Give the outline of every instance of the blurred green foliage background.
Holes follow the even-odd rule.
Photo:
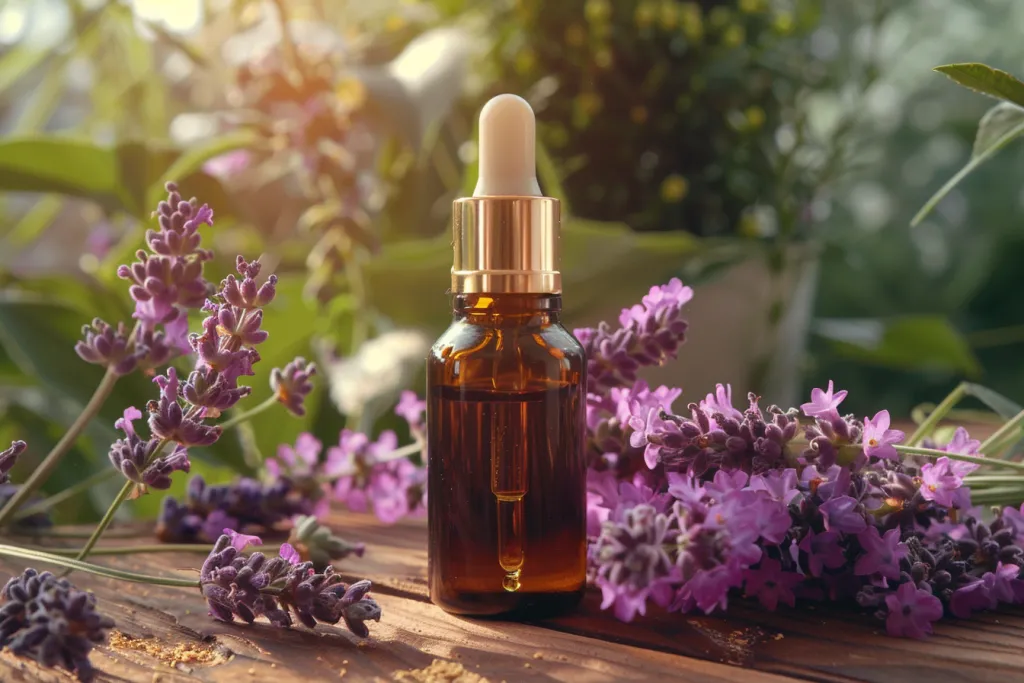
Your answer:
[[[246,468],[244,454],[270,453],[305,429],[332,443],[341,428],[401,428],[389,411],[400,389],[418,386],[425,347],[447,323],[450,202],[474,182],[475,114],[490,95],[510,90],[530,99],[540,119],[539,178],[546,192],[565,201],[564,264],[567,320],[586,325],[631,304],[652,285],[679,275],[709,297],[693,326],[722,338],[755,339],[729,359],[684,352],[683,397],[691,401],[708,389],[685,369],[703,365],[726,368],[737,386],[792,400],[778,376],[800,391],[832,379],[850,391],[850,410],[908,415],[917,403],[937,400],[962,378],[976,379],[1018,401],[1024,400],[1024,309],[1020,308],[1024,145],[1012,146],[960,184],[916,229],[908,222],[933,192],[967,160],[986,101],[929,70],[940,63],[977,60],[1024,74],[1024,4],[1011,0],[877,0],[839,4],[816,0],[374,0],[0,0],[0,439],[24,438],[37,462],[79,411],[101,374],[72,352],[82,325],[98,315],[111,322],[130,317],[130,301],[114,270],[136,250],[165,179],[214,207],[217,226],[203,238],[219,255],[206,271],[212,281],[228,273],[236,253],[257,256],[281,276],[280,296],[266,315],[267,342],[252,401],[270,396],[265,374],[299,354],[318,360],[323,370],[307,419],[273,415],[210,448],[200,469],[214,480]],[[116,416],[154,396],[146,378],[125,379],[46,490],[55,491],[104,466]],[[96,515],[91,499],[61,509],[72,520]],[[743,263],[758,265],[752,281],[735,279]],[[149,495],[134,508],[153,513],[160,499]]]

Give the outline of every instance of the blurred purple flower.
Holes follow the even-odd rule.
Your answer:
[[[114,327],[96,317],[91,325],[83,327],[84,339],[76,343],[75,350],[79,357],[86,362],[107,367],[117,375],[126,375],[135,370],[142,359],[146,358],[149,350],[144,343],[130,344],[130,333],[123,322]]]
[[[230,528],[225,528],[222,532],[230,538],[230,545],[236,550],[240,552],[245,550],[250,545],[262,545],[262,541],[260,537],[255,535],[250,535],[239,533]]]
[[[886,622],[887,630],[890,635],[915,638],[919,639],[932,632],[932,623],[941,618],[943,611],[941,602],[929,591],[918,587],[912,582],[904,582],[896,591],[885,598],[888,615]]]
[[[7,484],[11,481],[9,474],[17,462],[17,459],[26,451],[27,447],[26,442],[19,440],[14,440],[8,449],[0,452],[0,484]]]
[[[316,373],[316,364],[308,362],[302,357],[297,357],[282,369],[274,368],[271,373],[270,383],[273,391],[279,402],[283,404],[289,412],[300,417],[306,415],[305,399],[313,390],[312,378]]]
[[[293,478],[306,477],[315,473],[323,446],[322,442],[315,438],[312,434],[304,432],[298,436],[294,449],[291,445],[285,444],[278,445],[277,459],[270,458],[266,460],[265,465],[268,471],[273,477],[288,476]]]
[[[867,523],[860,503],[849,495],[833,496],[819,507],[824,519],[825,528],[830,531],[837,531],[848,534],[856,534],[865,530]]]
[[[822,576],[824,568],[833,569],[838,569],[846,563],[845,555],[843,549],[839,544],[841,536],[837,531],[827,531],[820,533],[809,531],[799,545],[799,550],[807,555],[808,565],[810,572],[813,576]]]
[[[780,602],[791,607],[795,607],[795,596],[792,590],[803,581],[803,577],[799,573],[783,571],[779,561],[766,556],[761,561],[756,569],[747,569],[743,573],[746,597],[757,597],[761,604],[768,610],[775,611]]]
[[[426,401],[419,398],[415,392],[407,390],[401,393],[399,401],[395,409],[395,414],[402,418],[408,423],[411,433],[415,435],[422,435],[424,431],[423,421],[426,410]]]
[[[884,536],[880,535],[877,527],[870,526],[856,536],[864,553],[858,558],[854,568],[854,573],[863,576],[878,574],[892,580],[898,580],[900,576],[900,561],[908,556],[909,551],[906,545],[901,542],[901,533],[899,529],[891,529],[885,532]]]

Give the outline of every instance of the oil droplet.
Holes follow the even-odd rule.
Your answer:
[[[515,592],[519,590],[520,586],[520,574],[521,570],[517,569],[516,570],[510,571],[506,574],[503,580],[503,588],[508,592]]]

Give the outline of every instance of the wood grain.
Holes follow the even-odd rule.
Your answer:
[[[77,573],[71,576],[77,585],[95,592],[103,611],[114,618],[121,632],[134,639],[149,639],[169,649],[181,643],[205,643],[221,656],[219,663],[170,665],[140,651],[105,646],[94,651],[93,664],[104,673],[100,680],[117,681],[181,681],[318,681],[322,680],[391,681],[396,672],[425,668],[435,659],[452,660],[491,681],[581,681],[585,682],[667,680],[716,683],[742,680],[757,683],[785,683],[789,678],[763,673],[744,672],[725,665],[526,624],[471,620],[446,614],[417,595],[376,594],[385,614],[382,623],[371,625],[372,638],[362,641],[340,628],[321,626],[314,632],[300,628],[281,630],[262,623],[251,626],[225,624],[211,620],[199,591],[128,584]],[[102,563],[151,574],[191,576],[202,555],[173,555],[101,558]],[[0,681],[68,681],[68,677],[39,669],[35,664],[6,654],[0,655]],[[374,548],[387,547],[386,553],[404,557],[401,540],[393,546],[380,546],[385,534],[378,526]],[[4,578],[20,570],[20,564],[3,559],[0,570]],[[360,563],[360,569],[383,568],[380,556],[375,563]]]
[[[152,638],[168,647],[182,642],[205,643],[222,655],[220,663],[172,667],[140,652],[108,647],[99,649],[92,660],[110,680],[152,681],[155,671],[163,681],[259,681],[336,680],[345,669],[344,680],[392,680],[396,671],[425,668],[434,658],[454,661],[492,681],[577,681],[662,680],[695,681],[809,681],[891,683],[1024,682],[1024,611],[993,613],[968,621],[948,620],[937,625],[935,636],[923,642],[884,636],[884,625],[856,610],[814,604],[770,614],[745,601],[735,601],[726,615],[710,617],[653,612],[629,625],[600,610],[598,595],[590,594],[578,612],[558,619],[528,624],[464,619],[446,614],[429,603],[426,586],[426,532],[423,520],[407,520],[386,528],[369,516],[338,512],[328,522],[338,535],[368,544],[366,555],[339,567],[348,578],[371,578],[385,614],[381,624],[373,626],[371,640],[360,641],[341,629],[320,626],[315,633],[299,629],[282,631],[263,624],[250,627],[212,622],[197,591],[122,584],[76,573],[75,583],[96,592],[103,606],[129,637]],[[149,573],[194,576],[202,554],[172,554],[98,559],[102,563]],[[64,681],[6,654],[0,656],[0,681]],[[104,545],[150,543],[145,535],[138,541],[117,538]],[[0,570],[9,574],[21,569],[18,564],[3,560]]]

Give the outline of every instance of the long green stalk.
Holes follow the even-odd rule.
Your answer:
[[[91,550],[90,555],[95,556],[113,556],[170,553],[186,553],[209,554],[213,546],[201,544],[146,544],[117,547],[96,547]],[[29,547],[28,549],[42,552],[46,552],[65,557],[75,557],[82,550],[77,548],[55,548]],[[258,550],[265,553],[274,553],[280,551],[280,545],[259,546]]]
[[[916,446],[921,440],[931,434],[936,425],[954,408],[956,404],[966,396],[967,391],[967,387],[966,383],[961,383],[938,405],[918,427],[906,441],[904,446],[909,447]]]
[[[105,567],[84,562],[43,551],[7,545],[0,545],[0,556],[31,560],[65,568],[66,574],[73,570],[77,570],[111,578],[146,584],[176,587],[199,588],[199,581],[191,579],[178,579],[167,577],[156,577]]]
[[[251,409],[234,416],[218,425],[225,431],[251,419],[278,404],[278,399],[276,395],[275,394]]]
[[[1019,438],[1019,434],[1014,433],[1019,432],[1021,424],[1024,423],[1024,411],[1022,411],[1008,421],[994,433],[983,442],[979,448],[980,452],[990,455],[994,448],[996,452],[1002,448],[1005,442],[1015,440]]]
[[[35,469],[24,483],[20,485],[14,494],[0,512],[0,528],[10,523],[14,518],[15,511],[47,480],[62,459],[92,419],[99,411],[112,391],[118,379],[118,375],[109,368],[86,406],[39,466]]]
[[[947,452],[935,449],[922,448],[899,445],[895,445],[896,450],[901,453],[936,458],[946,457],[952,460],[956,460],[995,467],[1000,467],[1024,471],[1024,463],[979,457]]]

